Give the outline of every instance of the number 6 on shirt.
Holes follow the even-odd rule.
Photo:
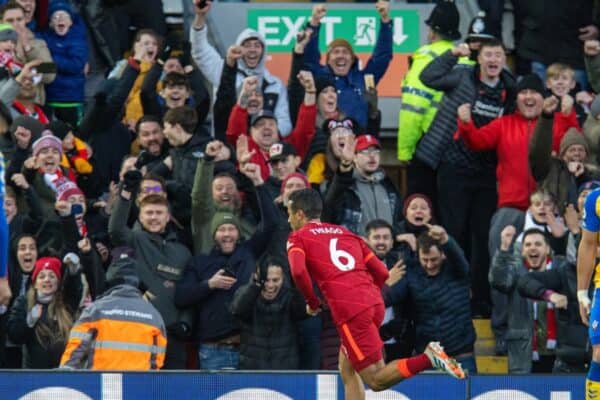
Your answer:
[[[331,239],[329,244],[330,258],[334,266],[343,271],[349,271],[355,268],[355,264],[356,262],[353,256],[349,253],[343,250],[338,250],[337,247],[338,238]],[[342,261],[345,260],[345,262]]]

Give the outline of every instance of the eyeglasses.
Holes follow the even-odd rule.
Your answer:
[[[358,151],[359,154],[366,155],[379,155],[380,153],[380,149],[372,147]]]
[[[149,186],[142,188],[142,191],[145,193],[162,193],[163,191],[163,190],[162,186],[158,185],[156,186]]]

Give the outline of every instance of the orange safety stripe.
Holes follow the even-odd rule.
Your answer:
[[[347,324],[343,323],[345,324],[342,324],[342,330],[351,347],[353,351],[356,355],[358,359],[358,361],[361,361],[365,359],[365,357],[352,336]]]
[[[305,255],[305,253],[303,249],[296,247],[292,247],[292,248],[288,250],[288,254],[290,254],[295,251],[301,252],[301,253]]]
[[[73,327],[72,331],[86,334],[92,329],[98,330],[94,342],[120,342],[153,346],[166,347],[167,341],[158,327],[140,322],[104,319],[83,323]],[[146,370],[150,367],[150,352],[98,347],[93,350],[94,358],[92,362],[92,369]],[[61,359],[61,366],[69,360],[73,352],[81,344],[82,338],[71,337],[68,342],[64,353]],[[164,363],[165,353],[158,352],[156,356],[156,364],[160,369]],[[156,343],[152,339],[156,337]]]
[[[408,369],[407,360],[408,359],[399,359],[397,362],[397,368],[401,376],[405,378],[413,377],[413,373]]]
[[[372,258],[375,256],[373,252],[371,252],[365,257],[364,262],[365,264]]]

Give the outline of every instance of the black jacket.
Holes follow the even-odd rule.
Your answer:
[[[426,134],[421,139],[416,150],[416,157],[433,169],[437,169],[440,162],[448,162],[455,166],[481,173],[485,172],[490,179],[495,179],[495,152],[476,152],[468,149],[462,140],[454,141],[453,136],[457,128],[457,108],[464,103],[473,104],[473,114],[478,114],[481,121],[491,121],[493,116],[483,115],[487,110],[477,113],[477,104],[476,100],[482,96],[478,91],[481,84],[479,65],[470,65],[458,64],[458,58],[452,55],[450,49],[440,56],[431,61],[420,74],[421,81],[430,88],[445,92],[439,108]],[[515,80],[509,70],[505,69],[501,72],[499,85],[492,91],[498,96],[505,99],[502,105],[496,104],[498,108],[503,107],[503,113],[496,109],[499,114],[504,115],[513,111],[516,86]]]
[[[7,326],[9,339],[14,343],[24,345],[24,360],[23,367],[34,369],[49,369],[58,367],[63,352],[68,338],[63,338],[54,342],[46,341],[42,343],[39,341],[34,329],[28,326],[26,320],[28,311],[26,295],[21,295],[15,301],[12,308],[11,308]],[[59,286],[59,291],[62,291],[65,305],[74,319],[82,292],[81,279],[79,274],[72,276],[65,271],[64,287]],[[43,305],[42,315],[36,324],[43,322],[54,331],[58,331],[58,325],[55,321],[48,318],[48,305]]]
[[[296,321],[306,318],[305,300],[297,290],[284,286],[274,300],[268,301],[261,297],[261,286],[256,284],[253,281],[237,289],[231,304],[231,313],[242,321],[240,356],[240,369],[257,370],[267,369],[272,370],[294,370],[298,368],[299,359],[297,330]]]
[[[266,188],[262,185],[256,188],[261,212],[261,223],[256,231],[248,240],[238,243],[232,254],[224,254],[216,247],[208,254],[195,255],[186,266],[183,277],[177,284],[175,294],[175,304],[179,307],[197,306],[198,312],[196,335],[199,341],[213,341],[239,333],[240,329],[239,323],[229,311],[230,304],[237,289],[243,284],[249,281],[256,268],[255,262],[266,249],[275,228],[276,215],[274,206],[270,203]],[[208,281],[216,272],[225,267],[234,273],[237,281],[229,290],[209,289]]]
[[[210,138],[195,134],[184,145],[170,149],[170,153],[173,167],[171,172],[161,163],[151,171],[166,178],[166,186],[169,200],[170,199],[174,217],[184,226],[187,227],[191,219],[191,195],[196,167],[198,160]]]
[[[150,69],[145,77],[141,87],[140,97],[144,115],[153,115],[162,119],[165,113],[168,109],[163,98],[157,93],[156,88],[163,71],[162,65],[156,62]],[[190,106],[195,109],[198,117],[198,122],[197,127],[201,126],[210,109],[210,96],[202,81],[203,79],[202,74],[198,69],[194,68],[194,70],[187,74],[191,87],[192,97],[188,102]]]
[[[447,259],[443,262],[440,272],[434,276],[428,276],[418,261],[414,260],[407,263],[407,273],[405,277],[387,292],[386,305],[395,304],[403,301],[408,297],[412,301],[415,321],[416,337],[415,347],[417,352],[422,352],[430,341],[439,341],[449,355],[455,355],[473,351],[475,339],[475,332],[471,317],[470,302],[470,288],[469,265],[466,260],[463,251],[452,238],[442,247]]]
[[[542,301],[545,290],[551,290],[567,296],[568,302],[567,309],[556,309],[557,335],[556,357],[568,364],[581,366],[583,370],[585,364],[591,360],[591,348],[588,338],[588,328],[583,325],[580,317],[577,296],[577,276],[576,265],[569,263],[560,263],[557,267],[544,271],[535,271],[521,276],[518,281],[518,289],[521,296]]]
[[[518,20],[522,23],[515,29],[521,33],[518,42],[517,55],[525,60],[538,61],[547,66],[555,62],[563,63],[577,69],[584,69],[583,42],[578,38],[580,34],[579,29],[592,24],[598,24],[593,19],[593,1],[585,0],[555,0],[550,3],[542,0],[518,0],[514,6],[520,11]]]

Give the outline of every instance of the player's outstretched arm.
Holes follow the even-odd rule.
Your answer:
[[[306,268],[305,252],[299,248],[293,247],[288,250],[288,258],[291,274],[298,290],[303,294],[308,304],[312,310],[317,310],[320,306],[321,302],[315,294],[314,292],[311,278]]]

